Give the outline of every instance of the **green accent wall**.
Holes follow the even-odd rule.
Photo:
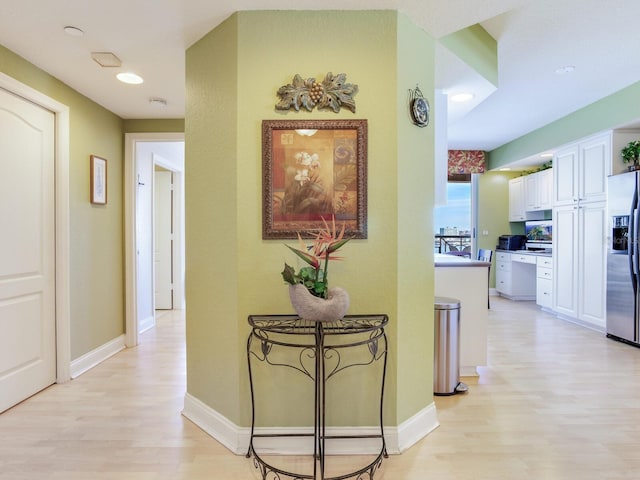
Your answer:
[[[432,402],[433,389],[433,294],[434,286],[433,249],[428,247],[433,244],[434,175],[435,168],[434,141],[434,120],[438,113],[434,110],[432,119],[426,128],[417,127],[410,122],[407,112],[407,88],[418,84],[422,92],[434,92],[435,40],[400,13],[397,17],[397,42],[395,46],[397,58],[397,96],[395,104],[395,119],[397,127],[397,155],[388,159],[391,164],[386,169],[395,171],[396,179],[387,178],[384,170],[379,172],[391,195],[397,197],[397,205],[389,213],[397,224],[396,269],[396,317],[391,317],[396,324],[393,333],[396,337],[391,345],[398,360],[394,373],[397,377],[397,411],[395,424],[399,424]],[[371,120],[380,122],[381,118],[377,116]],[[424,93],[433,105],[433,98]]]
[[[497,87],[499,82],[498,69],[498,49],[497,42],[479,23],[440,38],[439,42],[475,70],[487,80]]]
[[[556,148],[596,133],[620,127],[630,122],[637,121],[640,116],[637,108],[640,101],[640,81],[575,112],[508,143],[488,153],[488,165],[490,169],[495,169],[513,162],[550,149]]]
[[[188,392],[239,425],[241,411],[249,408],[246,400],[240,403],[240,385],[247,382],[246,361],[242,358],[241,345],[245,342],[247,313],[260,313],[253,308],[241,310],[245,297],[238,291],[240,246],[259,245],[259,223],[253,227],[254,232],[240,232],[238,202],[251,202],[255,207],[260,187],[260,161],[259,152],[244,162],[253,162],[246,172],[254,181],[247,190],[240,190],[241,184],[238,145],[246,138],[250,139],[259,132],[258,125],[243,125],[239,129],[238,94],[244,85],[238,85],[238,16],[234,15],[187,50],[186,57],[185,178],[186,279],[187,321],[186,327]],[[251,294],[259,293],[263,277],[252,286]],[[260,259],[247,273],[264,263]]]
[[[184,119],[127,119],[123,121],[124,133],[163,133],[184,132],[185,124]]]
[[[123,206],[123,122],[119,117],[100,106],[9,50],[0,45],[0,72],[9,76],[69,107],[70,117],[69,160],[70,244],[70,299],[71,359],[75,359],[123,334],[124,330],[124,289]],[[92,154],[108,159],[108,204],[104,206],[93,206],[89,200],[90,164],[89,159]]]
[[[285,261],[294,261],[282,241],[261,239],[262,199],[261,121],[267,119],[368,119],[368,239],[350,241],[341,251],[344,261],[332,264],[332,284],[347,289],[351,298],[349,313],[388,313],[390,354],[385,401],[385,424],[397,425],[432,403],[433,253],[423,247],[432,241],[430,223],[433,204],[433,128],[420,129],[411,124],[407,111],[407,91],[418,83],[424,92],[433,91],[433,40],[399,13],[391,11],[265,11],[236,13],[187,50],[186,172],[187,300],[188,392],[233,422],[246,427],[250,422],[250,401],[246,363],[247,315],[291,313],[288,291],[280,276]],[[290,82],[295,74],[322,79],[327,72],[346,73],[348,82],[358,84],[357,111],[275,111],[277,88]],[[295,407],[259,412],[267,424],[284,426],[311,425],[313,418],[303,414],[299,404],[313,405],[311,385],[290,372],[273,369],[262,374],[256,373],[256,389],[261,393],[263,406],[284,405],[294,399]],[[328,393],[332,425],[375,425],[377,404],[361,393],[376,377],[365,368],[342,372]],[[417,67],[416,55],[427,61]]]
[[[494,252],[490,274],[489,287],[495,288],[495,251],[499,236],[505,234],[514,234],[523,233],[521,225],[509,222],[509,202],[508,183],[510,179],[519,176],[520,172],[489,171],[478,176],[478,195],[479,199],[478,218],[478,248],[489,249]],[[483,235],[483,231],[488,231],[487,236]]]

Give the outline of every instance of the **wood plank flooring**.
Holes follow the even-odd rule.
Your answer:
[[[640,350],[605,338],[603,334],[558,319],[542,312],[531,302],[512,302],[492,296],[489,320],[489,365],[480,369],[480,377],[462,379],[471,386],[468,394],[451,397],[435,397],[441,426],[406,452],[386,459],[374,479],[399,480],[497,480],[605,480],[640,479]],[[0,415],[0,480],[100,480],[109,479],[141,480],[260,479],[252,461],[233,454],[180,415],[185,389],[184,313],[173,312],[160,317],[156,328],[143,334],[140,346],[121,352],[68,384],[53,386]],[[362,463],[358,457],[329,458],[328,462],[345,469]],[[287,457],[287,467],[294,470],[308,460],[300,457]]]

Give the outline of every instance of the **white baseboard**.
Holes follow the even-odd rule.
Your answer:
[[[430,404],[407,420],[403,422],[396,428],[396,437],[395,442],[388,442],[388,453],[402,453],[433,431],[439,426],[435,403]]]
[[[232,452],[238,455],[247,453],[250,435],[250,428],[239,427],[222,415],[210,407],[188,393],[185,394],[184,408],[182,414],[204,431],[222,444]]]
[[[87,353],[76,359],[71,361],[70,370],[70,375],[72,379],[79,376],[125,348],[124,339],[124,335],[120,335],[120,336]]]
[[[588,322],[551,310],[547,312],[554,315],[558,318],[565,321],[576,324],[583,327],[593,330],[599,333],[606,333],[606,327],[603,322],[603,324],[599,325]]]
[[[460,366],[459,371],[459,375],[462,377],[478,377],[479,375],[478,371],[476,366]]]
[[[152,315],[140,320],[139,321],[138,333],[139,335],[148,330],[154,327],[156,323],[155,320],[155,316]]]
[[[251,432],[250,428],[238,426],[196,398],[187,393],[185,397],[183,415],[235,454],[242,455],[247,453]],[[397,427],[383,427],[388,454],[398,454],[404,451],[438,427],[435,404],[433,403]],[[286,455],[306,455],[313,452],[313,437],[272,437],[270,438],[254,438],[254,447],[258,453]],[[336,455],[345,454],[350,455],[379,453],[381,440],[373,438],[348,438],[327,440],[326,451],[327,455]],[[367,426],[365,427],[327,427],[326,432],[329,436],[377,435],[381,430],[377,427]],[[262,427],[254,429],[256,434],[272,435],[313,433],[313,427]]]

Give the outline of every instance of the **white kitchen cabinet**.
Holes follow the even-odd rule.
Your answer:
[[[554,183],[554,206],[569,205],[575,205],[581,202],[593,202],[606,201],[606,191],[607,177],[611,171],[612,148],[611,143],[611,133],[607,132],[584,140],[559,150],[556,154],[553,161]]]
[[[523,221],[526,219],[525,212],[525,188],[524,177],[517,177],[509,180],[509,222]]]
[[[525,212],[532,212],[542,210],[550,210],[553,205],[553,169],[547,169],[523,177],[525,186]]]
[[[607,177],[610,173],[612,161],[612,133],[608,132],[585,139],[557,152],[554,161],[554,181],[553,242],[554,259],[553,270],[553,312],[598,328],[604,328],[605,322],[606,269],[606,254],[605,250],[607,230],[606,213],[606,193]]]
[[[536,266],[536,303],[543,308],[552,309],[553,305],[552,299],[553,297],[553,261],[551,257],[542,256],[538,256]]]
[[[534,300],[536,297],[536,257],[532,255],[522,254],[507,252],[496,252],[496,290],[500,295],[513,300]]]
[[[559,314],[598,328],[605,328],[606,264],[605,240],[607,233],[606,202],[589,202],[576,205],[568,205],[556,207],[553,214],[554,225],[553,230],[553,311]]]
[[[525,192],[525,211],[533,211],[539,209],[538,186],[538,173],[533,173],[523,177],[525,186],[524,188]]]
[[[551,210],[553,206],[553,169],[546,169],[538,173],[538,194],[539,210]]]

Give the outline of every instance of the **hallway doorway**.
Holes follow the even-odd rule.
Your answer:
[[[156,284],[155,193],[155,173],[157,169],[170,172],[173,180],[171,195],[172,225],[170,243],[170,265],[163,265],[163,269],[171,271],[172,308],[184,310],[184,133],[138,133],[125,135],[125,206],[126,320],[125,343],[128,348],[137,345],[139,334],[155,325],[156,297]]]

